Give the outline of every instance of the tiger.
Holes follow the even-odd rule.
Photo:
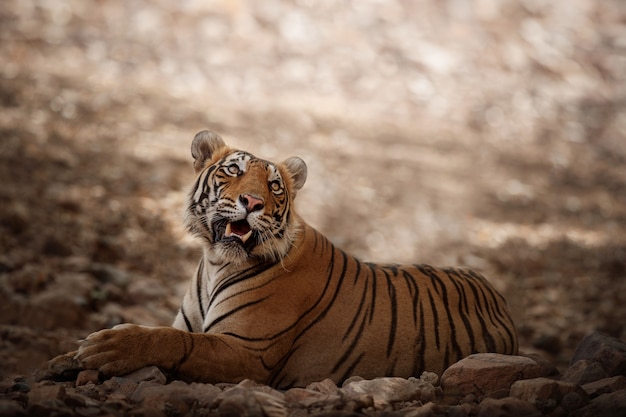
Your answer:
[[[125,324],[90,334],[80,345],[75,358],[83,369],[96,369],[105,375],[122,375],[152,364],[181,380],[208,383],[236,383],[248,379],[280,389],[305,386],[328,378],[338,385],[353,375],[368,379],[387,376],[418,377],[425,371],[441,374],[448,366],[473,353],[486,352],[516,355],[518,348],[517,334],[505,299],[476,271],[456,267],[438,268],[424,264],[407,265],[364,262],[342,250],[301,218],[294,209],[294,200],[307,179],[307,165],[300,157],[291,157],[278,164],[261,159],[248,152],[229,147],[217,133],[202,130],[193,139],[191,149],[196,177],[188,197],[185,223],[190,233],[198,237],[202,244],[202,255],[172,326],[156,327]]]

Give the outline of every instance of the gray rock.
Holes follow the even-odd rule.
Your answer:
[[[506,397],[513,382],[522,379],[534,378],[544,376],[545,369],[535,361],[527,357],[504,355],[492,353],[471,355],[452,365],[444,372],[441,378],[441,384],[446,395],[453,395],[461,398],[471,394],[478,398],[489,396],[494,397]]]
[[[602,366],[599,362],[594,362],[584,359],[576,362],[569,366],[562,376],[561,380],[565,382],[570,382],[578,385],[582,385],[608,377],[608,375]]]
[[[623,375],[626,376],[626,343],[618,339],[603,334],[598,332],[594,332],[584,338],[577,347],[571,360],[570,364],[574,364],[581,360],[586,360],[600,363],[609,376]]]

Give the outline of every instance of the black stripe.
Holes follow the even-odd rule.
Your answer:
[[[294,342],[298,341],[309,329],[320,322],[325,317],[336,301],[340,289],[346,274],[347,264],[347,254],[339,249],[333,247],[333,250],[331,254],[331,259],[329,263],[328,269],[327,282],[324,291],[314,306],[305,313],[306,314],[321,302],[325,295],[331,281],[337,281],[337,285],[331,299],[323,311],[318,314],[307,326],[298,333],[294,339]],[[338,278],[333,279],[334,269],[334,252],[337,251],[341,254],[343,261],[342,268]]]
[[[457,291],[459,299],[458,304],[458,309],[459,315],[462,321],[469,339],[470,343],[470,353],[476,353],[476,344],[474,331],[468,318],[469,312],[469,307],[468,307],[464,289],[461,282],[459,282],[459,278],[454,276],[454,271],[448,270],[444,271],[452,284]]]
[[[508,343],[510,343],[510,347],[509,352],[514,353],[516,345],[515,342],[516,337],[512,331],[513,324],[512,324],[508,315],[503,313],[500,308],[500,303],[505,304],[506,303],[503,297],[489,286],[484,278],[473,271],[468,271],[468,273],[476,279],[484,283],[481,287],[483,291],[487,291],[495,305],[496,314],[493,315],[493,319],[499,323],[501,328],[503,328],[508,337]],[[492,313],[492,304],[487,302],[485,296],[486,310],[490,313]],[[505,345],[507,345],[507,340],[502,336]],[[505,323],[503,318],[505,318],[510,323]]]
[[[203,283],[204,261],[204,256],[200,261],[197,272],[196,277],[196,293],[198,300],[198,304],[203,322],[206,315],[204,310],[202,292],[203,294]]]
[[[190,321],[187,315],[184,310],[184,306],[183,308],[181,305],[180,312],[183,318],[189,332],[193,332],[193,329]]]
[[[416,376],[420,374],[425,370],[425,356],[427,339],[424,328],[424,314],[423,303],[419,301],[419,316],[420,324],[416,342],[416,350],[414,366],[413,375]]]
[[[372,278],[371,300],[370,302],[371,308],[369,318],[369,323],[372,324],[374,318],[374,314],[376,306],[377,286],[377,279],[376,270],[374,265],[368,263],[367,266],[369,267]]]
[[[349,366],[342,376],[339,380],[339,384],[340,383],[344,381],[349,377],[354,375],[353,374],[354,370],[360,362],[361,362],[365,355],[365,353],[361,353]]]
[[[485,340],[485,345],[488,352],[496,352],[496,347],[495,340],[488,329],[487,324],[484,317],[485,311],[484,312],[485,306],[483,306],[481,298],[479,294],[479,290],[476,283],[471,279],[467,279],[466,283],[472,292],[475,303],[475,316],[478,320],[481,326],[483,337],[484,342]]]
[[[417,308],[419,301],[419,288],[415,281],[415,277],[405,270],[402,270],[402,274],[412,299],[413,307],[414,305],[413,314],[413,320],[415,326],[417,323]]]
[[[350,324],[343,337],[342,342],[344,342],[353,329],[362,311],[365,304],[365,300],[367,295],[367,287],[369,279],[366,276],[364,286],[362,290],[361,299],[358,306],[357,310]]]
[[[388,273],[385,269],[381,269],[386,279],[387,283],[387,287],[390,304],[391,313],[389,331],[389,335],[387,347],[387,358],[389,358],[395,342],[395,338],[397,329],[397,301],[395,287]]]
[[[265,297],[258,300],[252,301],[241,305],[233,309],[228,312],[223,314],[212,321],[202,330],[206,333],[214,326],[230,316],[244,309],[263,302],[269,297]]]
[[[349,346],[346,349],[342,355],[332,368],[331,373],[333,374],[338,371],[341,366],[346,362],[350,355],[354,353],[354,350],[357,344],[360,340],[364,330],[366,321],[364,316],[358,330]]]
[[[432,313],[433,311],[433,316],[435,335],[435,339],[436,349],[439,351],[441,348],[440,342],[439,321],[438,313],[431,290],[428,287],[427,293],[429,300]]]

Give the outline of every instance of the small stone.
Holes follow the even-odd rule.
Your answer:
[[[436,387],[439,383],[439,375],[433,372],[430,372],[426,371],[424,372],[423,372],[419,379],[424,382],[428,383]]]
[[[565,382],[570,382],[578,385],[582,385],[608,377],[607,373],[599,362],[594,362],[584,359],[576,362],[568,367],[568,368],[564,373],[561,380]]]
[[[341,391],[348,399],[358,399],[366,395],[372,396],[376,408],[381,408],[385,405],[397,402],[401,402],[419,400],[421,396],[421,389],[428,387],[432,390],[432,385],[421,381],[414,378],[410,380],[402,378],[391,377],[389,378],[377,378],[369,380],[354,381],[344,386]]]
[[[285,392],[284,401],[289,404],[297,404],[305,408],[311,407],[328,399],[329,394],[325,394],[318,391],[313,390],[306,388],[292,388]]]
[[[506,397],[500,399],[488,398],[484,399],[477,407],[477,417],[490,417],[494,416],[503,417],[538,417],[543,414],[531,404],[525,401],[512,397]]]
[[[311,383],[306,388],[309,390],[316,391],[325,394],[335,394],[339,392],[339,389],[335,383],[330,379],[324,379],[323,381]]]
[[[534,405],[543,411],[549,412],[561,404],[563,397],[567,394],[573,392],[580,396],[582,406],[588,402],[588,396],[584,390],[575,384],[544,378],[533,378],[535,379],[520,380],[513,383],[510,390],[510,395],[521,400],[526,401]]]
[[[128,374],[124,375],[126,379],[137,382],[155,382],[161,384],[166,384],[167,379],[163,373],[158,367],[154,366],[149,366],[137,370]]]
[[[442,407],[434,403],[428,403],[414,408],[413,410],[405,414],[404,413],[404,417],[434,417],[444,415],[443,412]]]
[[[152,408],[163,411],[169,414],[170,412],[180,414],[184,414],[189,411],[189,405],[184,401],[188,398],[187,391],[187,384],[177,381],[168,385],[164,385],[157,382],[149,381],[141,381],[131,397],[132,401],[145,407]]]
[[[544,376],[545,369],[529,357],[505,355],[492,353],[470,355],[449,367],[443,374],[441,378],[441,384],[446,394],[461,397],[472,394],[479,398],[488,396],[495,397],[506,397],[513,381]]]
[[[76,382],[76,387],[85,385],[89,383],[97,384],[99,381],[99,372],[96,370],[83,370],[77,375]]]
[[[601,379],[581,386],[589,396],[591,398],[595,398],[600,395],[624,389],[626,389],[626,377],[619,375],[613,377]]]
[[[216,406],[220,415],[229,416],[263,416],[264,410],[262,405],[258,398],[261,393],[257,393],[245,388],[236,386],[219,394],[212,405]],[[270,410],[271,417],[282,417],[287,415],[286,408],[281,404],[275,409]],[[273,398],[270,400],[275,404],[279,402]],[[272,404],[268,403],[268,410]],[[279,412],[282,408],[283,412]]]
[[[599,362],[602,366],[609,376],[623,375],[626,376],[626,343],[618,339],[603,334],[598,332],[594,332],[584,338],[577,347],[571,360],[570,364],[573,364],[580,360],[586,359],[592,362]]]

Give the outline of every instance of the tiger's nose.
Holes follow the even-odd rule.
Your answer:
[[[239,198],[248,213],[255,211],[260,210],[264,208],[264,201],[251,195],[247,194],[242,194]]]

